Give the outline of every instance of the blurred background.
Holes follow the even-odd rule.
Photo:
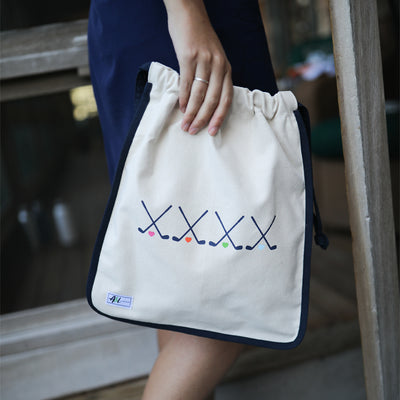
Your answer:
[[[86,34],[89,0],[52,1],[2,0],[1,5],[1,196],[0,206],[1,222],[1,313],[8,322],[14,313],[83,299],[92,250],[110,188],[99,123],[87,65]],[[292,90],[300,101],[308,107],[311,115],[315,184],[323,221],[332,243],[331,248],[326,254],[316,249],[313,258],[309,330],[321,338],[329,331],[340,337],[339,343],[327,352],[337,353],[346,349],[360,347],[351,252],[351,241],[345,191],[344,168],[340,132],[340,125],[328,4],[326,0],[260,0],[272,58],[280,90]],[[399,220],[399,2],[395,0],[378,0],[381,47],[396,229],[398,241]],[[297,356],[269,356],[265,370],[324,355],[327,347],[321,342],[319,353],[313,353],[310,346]],[[228,378],[234,381],[243,376],[243,369],[254,375],[261,373],[244,360],[241,367]]]

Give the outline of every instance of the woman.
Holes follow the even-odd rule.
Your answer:
[[[110,177],[113,177],[122,146],[134,113],[133,104],[136,72],[139,66],[150,61],[157,61],[180,72],[179,105],[182,112],[182,129],[190,134],[195,134],[206,126],[210,135],[215,135],[227,115],[232,99],[234,85],[275,93],[277,89],[257,0],[164,0],[164,5],[161,0],[92,0],[88,34],[91,75],[101,122]],[[242,349],[242,345],[173,332],[158,331],[160,352],[149,378],[143,399],[194,400],[206,398],[236,359]]]

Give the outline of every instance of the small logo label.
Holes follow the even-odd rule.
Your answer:
[[[133,301],[133,297],[129,296],[125,296],[114,293],[108,292],[106,302],[107,304],[115,306],[120,307],[131,309]]]

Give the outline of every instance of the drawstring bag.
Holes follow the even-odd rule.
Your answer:
[[[253,345],[276,348],[290,348],[299,344],[305,332],[308,303],[313,221],[313,190],[307,112],[289,91],[270,94],[235,86],[232,106],[219,132],[212,138],[205,129],[193,136],[181,130],[182,114],[178,106],[179,76],[177,72],[154,61],[148,69],[142,69],[137,77],[136,112],[120,158],[111,193],[94,250],[87,288],[88,302],[98,313],[120,321]],[[315,206],[316,241],[326,249],[327,241],[322,232],[318,211]]]

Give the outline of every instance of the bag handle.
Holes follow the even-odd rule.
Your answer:
[[[135,94],[134,103],[135,109],[138,109],[146,84],[148,81],[148,73],[150,68],[151,62],[147,62],[139,67],[139,69],[136,78]]]

